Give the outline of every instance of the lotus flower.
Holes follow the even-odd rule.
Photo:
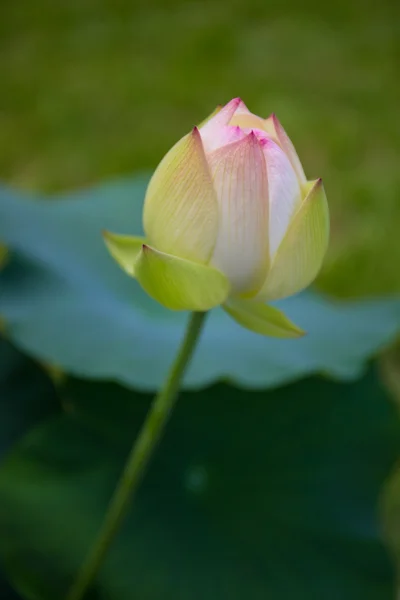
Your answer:
[[[321,179],[308,182],[292,143],[275,115],[263,119],[251,113],[240,99],[234,99],[225,106],[216,110],[207,120],[184,137],[168,152],[159,165],[149,183],[145,199],[143,217],[145,238],[105,233],[105,240],[110,252],[128,274],[136,278],[146,292],[167,308],[175,310],[206,311],[220,305],[240,324],[258,333],[283,337],[295,337],[304,333],[280,311],[265,303],[295,294],[310,284],[320,269],[327,248],[329,233],[329,216],[326,198]]]

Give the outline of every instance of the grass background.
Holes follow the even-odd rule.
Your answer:
[[[317,284],[324,290],[343,297],[400,292],[400,126],[399,111],[400,5],[393,0],[374,1],[344,0],[323,4],[308,1],[214,0],[209,2],[101,0],[5,0],[0,3],[0,178],[18,188],[43,192],[78,188],[145,169],[152,169],[175,140],[220,104],[239,94],[253,112],[264,116],[276,112],[296,145],[309,178],[323,176],[332,212],[332,239],[327,259]]]

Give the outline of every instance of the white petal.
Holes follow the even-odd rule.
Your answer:
[[[301,189],[295,172],[288,158],[284,152],[277,144],[267,137],[261,140],[266,161],[267,168],[269,203],[269,252],[272,259],[280,244],[287,230],[293,216],[301,202]]]
[[[253,132],[244,139],[219,149],[208,157],[219,206],[219,219],[217,240],[211,262],[229,278],[234,292],[249,295],[256,293],[265,279],[269,261],[268,246],[268,191],[265,160],[261,144]]]

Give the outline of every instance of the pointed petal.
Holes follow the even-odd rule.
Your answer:
[[[280,147],[269,138],[265,138],[260,141],[262,142],[267,167],[267,171],[269,195],[269,251],[272,260],[285,234],[293,216],[301,203],[302,197],[301,189],[295,173],[288,158]]]
[[[212,115],[212,118],[208,119],[202,128],[202,133],[207,135],[222,126],[228,125],[231,119],[235,113],[238,107],[242,102],[240,98],[234,98],[224,106],[214,115]]]
[[[205,143],[205,147],[207,154],[207,159],[211,153],[219,149],[224,146],[241,140],[245,138],[249,133],[244,131],[238,126],[222,126],[214,131],[212,138],[207,141],[202,138]]]
[[[295,338],[303,336],[305,332],[288,319],[283,312],[276,308],[265,304],[248,300],[229,299],[223,307],[228,314],[242,326],[256,333],[267,336],[283,338]]]
[[[305,184],[306,179],[302,165],[292,142],[275,114],[272,114],[269,118],[264,121],[263,129],[273,136],[274,138],[279,144],[287,156],[299,180],[300,184]]]
[[[221,130],[225,130],[224,136],[227,135],[228,126],[233,116],[239,107],[245,106],[240,98],[234,98],[212,117],[203,124],[200,130],[201,137],[204,147],[206,153],[211,152],[223,145],[225,142],[223,136],[222,138]]]
[[[121,235],[106,231],[104,231],[103,235],[105,243],[111,255],[115,259],[125,272],[134,277],[134,264],[136,259],[141,251],[143,244],[147,241],[142,237],[136,237],[125,235]]]
[[[180,140],[167,154],[157,168],[149,184],[146,195],[144,209],[144,228],[149,242],[161,251],[202,263],[208,262],[215,244],[218,224],[218,209],[213,185],[198,130],[195,128],[191,133]]]
[[[244,102],[239,98],[234,99],[238,102],[235,112],[235,115],[244,115],[248,114],[250,115],[252,114],[247,107]]]
[[[218,198],[219,220],[217,239],[211,263],[226,274],[234,291],[247,294],[256,293],[264,281],[268,266],[268,191],[265,161],[261,144],[252,132],[245,139],[219,149],[209,156],[209,164]]]
[[[307,186],[309,190],[307,195],[294,218],[276,254],[265,282],[255,299],[264,301],[283,298],[294,294],[305,288],[313,281],[320,270],[327,247],[329,238],[329,215],[327,202],[322,182],[320,179],[314,182],[308,182]]]
[[[212,267],[196,263],[160,252],[144,244],[135,264],[135,275],[146,292],[153,298],[169,309],[179,310],[205,311],[223,303],[229,294],[230,288],[227,278],[219,271]]]
[[[251,129],[263,130],[264,124],[264,120],[250,112],[244,103],[240,98],[235,98],[223,108],[217,117],[206,121],[207,127],[202,127],[200,131],[205,149],[206,153],[212,152],[226,144],[243,138],[250,133]]]

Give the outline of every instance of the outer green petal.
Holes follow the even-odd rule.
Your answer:
[[[218,210],[215,192],[199,132],[196,127],[192,132],[180,140],[166,155],[156,170],[149,184],[146,195],[144,209],[144,228],[150,244],[162,251],[197,262],[207,263],[211,256],[216,240],[218,224]]]
[[[230,290],[230,283],[223,273],[213,267],[199,264],[161,252],[144,244],[135,264],[135,275],[144,289],[149,295],[169,309],[178,310],[206,311],[223,303],[226,299]]]
[[[265,304],[248,300],[230,299],[224,305],[225,311],[242,326],[254,332],[267,336],[283,338],[297,338],[302,336],[306,333],[298,327],[286,317],[284,313],[276,308]]]
[[[267,278],[259,293],[255,296],[256,300],[264,301],[280,299],[294,294],[305,288],[313,281],[320,270],[329,240],[329,216],[328,207],[322,180],[320,179],[314,182],[307,182],[308,193],[296,213],[275,255]]]
[[[105,243],[111,255],[125,271],[127,273],[131,276],[135,276],[134,269],[134,264],[142,248],[146,241],[144,237],[137,237],[112,233],[104,230],[103,235]]]

